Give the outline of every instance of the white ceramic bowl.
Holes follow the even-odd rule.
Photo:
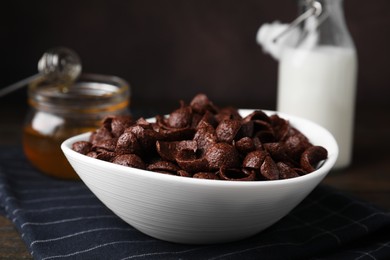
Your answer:
[[[275,223],[286,215],[295,207],[313,190],[332,168],[337,158],[338,152],[338,146],[333,136],[324,128],[310,121],[289,115],[278,113],[281,117],[289,120],[291,124],[305,134],[313,144],[325,147],[328,151],[328,158],[318,170],[306,175],[290,179],[270,181],[259,181],[247,182],[198,179],[162,174],[118,165],[86,156],[71,150],[72,143],[83,140],[88,140],[90,133],[75,136],[65,141],[61,147],[68,160],[82,180],[101,201],[118,216],[138,230],[146,234],[159,239],[173,242],[191,244],[204,244],[228,242],[242,239],[256,234]],[[239,110],[244,117],[253,110]],[[266,111],[269,115],[275,112]]]

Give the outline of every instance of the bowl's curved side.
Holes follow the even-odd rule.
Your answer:
[[[169,180],[163,181],[148,176],[144,178],[134,175],[116,171],[112,171],[97,164],[93,165],[81,162],[69,155],[69,160],[84,182],[99,199],[111,210],[126,222],[142,232],[156,238],[172,242],[191,244],[204,244],[228,242],[239,240],[253,235],[272,225],[294,208],[315,186],[318,181],[315,177],[306,183],[296,182],[286,186],[282,183],[277,185],[250,185],[243,189],[239,186],[203,185],[195,186],[189,182],[173,183]]]
[[[80,154],[70,149],[73,142],[81,140],[88,140],[89,134],[85,134],[68,139],[63,143],[61,147],[68,160],[83,181],[100,200],[117,215],[125,221],[142,232],[156,238],[168,241],[189,244],[203,244],[227,242],[242,239],[257,233],[273,224],[283,217],[308,195],[326,175],[334,164],[337,157],[337,144],[331,134],[321,127],[308,121],[297,118],[292,118],[291,123],[307,135],[314,144],[325,146],[329,152],[329,158],[319,170],[310,174],[300,177],[286,180],[262,182],[234,182],[196,179],[160,174],[122,166],[98,160]]]

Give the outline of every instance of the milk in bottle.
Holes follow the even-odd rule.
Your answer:
[[[335,166],[340,168],[349,165],[351,157],[354,117],[354,101],[356,80],[357,64],[356,54],[352,49],[329,46],[327,47],[321,47],[311,50],[302,50],[289,48],[285,49],[280,60],[278,78],[277,105],[277,110],[283,112],[301,116],[316,122],[328,129],[333,134],[339,145],[339,156]]]
[[[285,35],[283,41],[275,41],[275,32],[280,32],[282,26],[278,23],[262,25],[256,38],[266,51],[279,60],[277,99],[277,110],[283,112],[303,117],[318,123],[328,129],[334,136],[339,146],[339,156],[334,168],[343,168],[350,165],[352,157],[352,148],[354,121],[354,114],[357,71],[358,64],[356,50],[345,23],[342,6],[343,0],[298,0],[301,13],[299,25],[293,28],[286,26],[290,29],[289,35]]]

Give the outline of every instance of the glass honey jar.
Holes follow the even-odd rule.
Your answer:
[[[129,114],[130,90],[129,84],[124,80],[118,77],[94,74],[82,74],[76,81],[69,85],[58,81],[54,82],[48,78],[42,78],[33,82],[29,85],[28,96],[28,102],[30,106],[30,110],[27,116],[23,132],[23,147],[26,156],[35,167],[45,174],[63,179],[78,179],[78,177],[64,156],[60,148],[61,143],[69,137],[93,130],[99,127],[102,119],[109,115],[120,115]]]

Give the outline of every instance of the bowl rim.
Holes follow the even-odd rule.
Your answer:
[[[324,177],[333,167],[338,157],[339,149],[336,141],[333,135],[326,129],[320,125],[310,120],[300,117],[276,111],[260,109],[239,109],[240,114],[244,116],[256,110],[260,110],[264,112],[268,115],[276,114],[284,119],[291,121],[291,124],[295,127],[295,122],[300,122],[321,131],[327,138],[329,142],[329,146],[325,147],[328,151],[328,157],[324,162],[320,168],[308,174],[297,177],[286,179],[273,180],[255,181],[239,181],[221,180],[201,179],[165,174],[155,172],[131,167],[120,165],[105,161],[90,157],[74,151],[71,147],[74,142],[79,141],[87,141],[92,132],[83,133],[69,138],[61,143],[61,149],[69,161],[69,157],[77,158],[87,164],[93,164],[102,168],[106,168],[113,172],[119,173],[125,175],[136,175],[144,178],[148,178],[156,180],[199,185],[220,187],[224,186],[231,187],[257,187],[283,185],[308,181],[315,178]],[[301,130],[298,126],[297,130]],[[148,120],[153,121],[153,118]]]

